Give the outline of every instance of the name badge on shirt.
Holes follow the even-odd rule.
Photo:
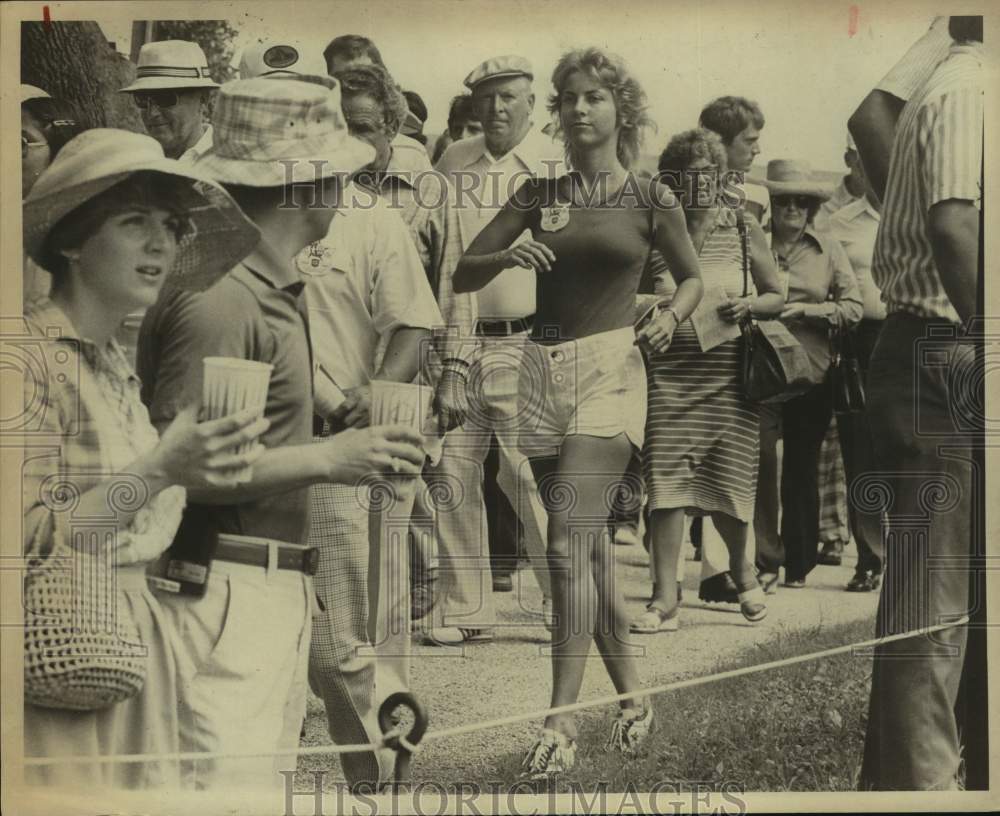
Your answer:
[[[550,207],[540,207],[540,226],[543,231],[554,232],[562,229],[569,223],[570,217],[569,205],[565,204],[556,204]]]

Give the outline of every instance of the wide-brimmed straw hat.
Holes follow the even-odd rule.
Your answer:
[[[32,99],[45,99],[52,98],[50,94],[39,87],[23,83],[20,86],[20,100],[21,104]]]
[[[96,196],[137,172],[146,171],[190,182],[180,185],[186,214],[194,229],[179,242],[176,262],[169,278],[172,285],[198,290],[205,289],[220,278],[255,247],[260,237],[259,230],[246,217],[231,198],[219,185],[191,166],[165,157],[159,143],[149,136],[116,129],[95,128],[84,132],[67,143],[52,163],[40,176],[23,204],[24,250],[43,267],[46,238],[61,219]]]
[[[342,111],[339,84],[331,78],[273,76],[233,81],[223,85],[218,94],[212,118],[214,144],[197,160],[196,167],[219,182],[258,187],[273,187],[313,181],[326,177],[353,173],[373,161],[376,151],[368,144],[349,135]]]
[[[776,159],[768,162],[764,184],[768,189],[772,197],[778,195],[804,195],[814,197],[822,201],[829,199],[832,193],[832,187],[815,179],[810,164],[804,160],[788,159]]]
[[[124,92],[140,92],[165,89],[194,89],[201,88],[210,89],[220,87],[212,79],[205,54],[197,43],[181,40],[166,40],[146,43],[141,46],[137,65],[136,80],[130,85],[120,90]]]

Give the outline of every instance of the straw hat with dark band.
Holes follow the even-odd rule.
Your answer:
[[[182,186],[185,211],[194,229],[181,239],[174,268],[169,279],[172,285],[198,290],[206,288],[223,276],[255,247],[260,237],[259,231],[243,214],[227,193],[211,179],[189,165],[165,158],[158,142],[148,136],[122,130],[98,128],[86,131],[68,142],[53,162],[41,175],[23,204],[24,249],[33,259],[42,265],[46,238],[57,223],[78,207],[137,172],[146,171],[189,182]]]
[[[166,40],[147,43],[142,46],[139,54],[135,81],[120,91],[130,93],[166,89],[210,89],[220,87],[212,79],[205,54],[196,43],[180,40]]]

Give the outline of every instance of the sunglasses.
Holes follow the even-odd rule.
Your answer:
[[[772,197],[772,202],[774,206],[785,208],[794,205],[800,209],[807,209],[813,204],[814,200],[812,197],[803,195],[780,195]]]
[[[174,107],[178,101],[178,94],[172,90],[155,90],[157,91],[139,92],[134,93],[133,96],[135,103],[139,108],[145,110],[154,105],[158,108],[163,109],[168,109]]]

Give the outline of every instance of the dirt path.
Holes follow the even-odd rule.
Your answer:
[[[429,712],[431,730],[488,720],[547,707],[551,680],[549,657],[543,651],[549,639],[540,619],[541,597],[529,569],[515,575],[515,592],[495,595],[498,619],[495,642],[453,650],[417,648],[412,664],[412,689]],[[749,625],[734,606],[706,605],[696,599],[701,564],[687,561],[679,632],[633,637],[645,651],[639,659],[641,677],[649,685],[683,677],[712,673],[721,658],[729,658],[788,632],[865,619],[874,620],[878,593],[856,594],[842,590],[853,571],[853,555],[839,568],[820,566],[810,575],[808,588],[797,590],[783,588],[768,598],[769,616],[762,624]],[[500,781],[498,767],[527,748],[541,723],[531,721],[427,743],[413,760],[413,778],[447,784],[462,781]],[[649,593],[647,557],[641,546],[616,547],[619,578],[631,614],[641,612]],[[595,649],[591,651],[581,693],[581,701],[615,693]],[[310,699],[304,744],[322,744],[328,741],[321,701]],[[318,757],[300,759],[299,770],[327,768],[331,783],[340,776],[337,761]],[[603,706],[578,713],[578,721],[595,720],[610,723],[614,707]],[[660,696],[656,705],[668,705],[669,696]]]

